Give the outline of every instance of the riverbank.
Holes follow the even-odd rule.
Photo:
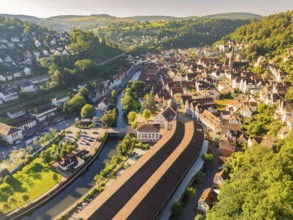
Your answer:
[[[35,219],[39,218],[44,219],[51,219],[57,216],[65,210],[66,210],[86,194],[93,188],[94,184],[94,176],[100,172],[104,165],[116,152],[116,147],[120,140],[120,138],[110,138],[104,146],[99,155],[97,159],[84,171],[82,175],[80,175],[70,184],[53,198],[44,203],[34,210],[29,212],[24,216],[23,220],[30,219]],[[118,102],[117,106],[119,114],[117,119],[118,123],[117,127],[126,127],[126,123],[124,121],[122,111],[121,100],[120,100],[123,95],[121,91],[118,97]],[[136,67],[137,69],[132,70],[130,76],[132,80],[137,80],[140,74],[137,70],[141,67]],[[125,88],[127,84],[125,84]]]
[[[16,219],[18,219],[22,217],[28,213],[36,209],[54,197],[70,184],[82,173],[91,165],[98,156],[100,152],[104,145],[104,143],[102,143],[97,149],[97,151],[95,155],[79,170],[75,173],[69,178],[64,181],[62,181],[56,186],[50,190],[45,194],[26,206],[22,207],[15,211],[10,213],[6,216],[4,218],[0,218],[2,220],[7,219],[11,220]]]

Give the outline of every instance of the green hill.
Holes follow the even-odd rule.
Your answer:
[[[234,12],[230,13],[223,13],[215,14],[204,16],[202,17],[209,18],[213,18],[230,19],[260,19],[264,18],[260,15],[255,14],[251,13],[241,12]]]
[[[165,20],[166,21],[173,20],[177,20],[178,18],[170,16],[165,16],[156,15],[152,16],[138,16],[128,17],[124,18],[127,19],[137,21],[156,21],[160,20],[161,21]]]
[[[268,16],[261,20],[254,21],[249,24],[239,28],[234,32],[229,35],[224,37],[220,42],[223,43],[227,43],[228,41],[232,41],[236,43],[247,44],[248,46],[245,51],[246,54],[251,56],[254,60],[258,55],[274,55],[282,53],[284,49],[293,47],[293,33],[292,35],[293,27],[293,11],[287,11],[289,12],[281,13],[277,14]]]
[[[17,18],[21,20],[26,21],[58,31],[65,31],[76,28],[80,28],[84,30],[89,30],[109,25],[113,23],[137,22],[137,21],[141,22],[162,21],[187,20],[193,20],[201,18],[209,18],[232,19],[257,19],[261,18],[261,16],[249,13],[224,13],[226,14],[207,15],[209,16],[199,17],[195,16],[183,17],[163,16],[159,15],[145,16],[117,17],[106,14],[79,15],[63,15],[55,16],[47,18],[40,18],[31,16],[21,15],[16,15],[2,14],[2,16],[12,18]]]
[[[146,51],[153,52],[164,49],[198,47],[212,44],[219,39],[232,32],[237,28],[250,22],[250,20],[215,19],[209,18],[192,18],[194,19],[163,21],[135,22],[113,23],[104,27],[96,29],[95,31],[100,38],[105,38],[108,42],[112,42],[119,45],[122,49],[132,53],[145,53]]]
[[[55,16],[47,18],[47,20],[76,20],[80,19],[81,21],[84,20],[92,20],[109,19],[118,19],[115,17],[110,15],[104,14],[94,14],[92,15],[65,15]]]

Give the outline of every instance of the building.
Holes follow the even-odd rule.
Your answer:
[[[51,100],[52,105],[57,106],[55,107],[61,106],[71,98],[68,96],[58,96],[54,98]]]
[[[240,107],[239,113],[240,113],[242,117],[246,118],[250,118],[251,117],[253,112],[252,111],[246,104],[245,107],[244,105],[241,109]]]
[[[223,185],[225,180],[229,179],[229,175],[225,172],[227,171],[222,170],[222,171],[216,173],[213,180],[213,186],[217,188],[219,188]]]
[[[37,91],[36,90],[33,84],[29,81],[27,81],[23,82],[20,86],[20,90],[23,92],[30,93]]]
[[[5,89],[7,90],[2,90],[4,91],[0,92],[0,99],[1,99],[6,102],[11,101],[12,101],[19,98],[19,96],[16,90],[14,89]]]
[[[207,110],[203,110],[205,111],[201,114],[200,115],[200,120],[207,128],[215,133],[218,133],[220,130],[221,120],[218,118],[212,113]]]
[[[81,166],[85,163],[84,157],[88,156],[89,155],[89,151],[85,150],[82,150],[78,152],[71,152],[70,154],[63,158],[62,159],[59,163],[59,168],[63,170],[64,171],[70,171],[75,169]]]
[[[213,89],[214,90],[202,90],[198,91],[198,95],[203,97],[206,98],[213,98],[213,100],[217,100],[220,99],[220,94],[217,90]]]
[[[212,208],[215,203],[217,199],[217,195],[216,194],[213,190],[212,188],[207,188],[209,189],[205,189],[200,198],[198,201],[198,209],[199,209],[204,212],[206,212]]]
[[[0,123],[0,135],[7,143],[11,145],[12,144],[19,140],[22,140],[23,138],[22,130],[19,128],[10,126],[3,123]]]
[[[264,136],[260,144],[263,146],[270,148],[272,148],[276,146],[278,144],[279,140],[276,136],[272,135],[267,135],[265,136]]]
[[[137,130],[137,140],[140,142],[157,142],[160,138],[160,124],[142,124]]]
[[[42,121],[46,119],[48,117],[53,116],[56,114],[54,113],[57,109],[57,107],[50,104],[46,104],[46,105],[41,106],[34,109],[31,114],[32,115],[39,121]]]
[[[31,116],[26,116],[21,118],[20,118],[10,123],[11,126],[17,127],[22,129],[22,131],[23,131],[33,128],[37,125],[37,123],[36,119]]]
[[[161,127],[169,128],[169,123],[175,120],[176,120],[177,116],[177,114],[175,110],[170,106],[168,107],[161,113],[157,115],[155,119],[155,123],[157,123],[161,125]]]
[[[104,111],[108,111],[107,110],[110,104],[110,99],[107,97],[106,97],[98,104],[97,109]]]
[[[7,112],[7,116],[11,119],[14,119],[22,116],[26,114],[26,113],[25,109],[17,109]]]

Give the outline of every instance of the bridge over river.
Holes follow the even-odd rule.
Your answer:
[[[126,127],[122,128],[102,128],[98,130],[102,133],[113,134],[122,134],[131,133],[135,133],[135,129],[134,131],[131,127]]]

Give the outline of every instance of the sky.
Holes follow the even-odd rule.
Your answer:
[[[293,0],[0,0],[0,14],[17,14],[30,15],[44,18],[59,15],[72,15],[107,14],[119,17],[123,17],[141,15],[166,15],[179,17],[194,16],[200,16],[219,13],[234,12],[248,12],[258,14],[265,16],[267,15],[290,10],[293,10]]]

